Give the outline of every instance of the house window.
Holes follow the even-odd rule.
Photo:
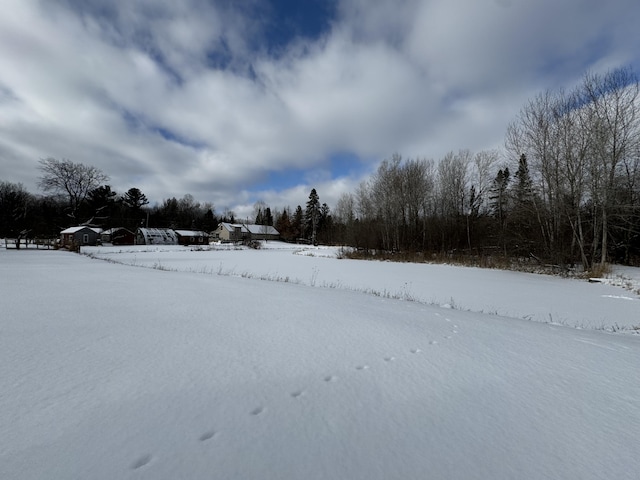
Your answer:
[[[83,244],[88,244],[89,242],[89,235],[87,234],[83,234]]]

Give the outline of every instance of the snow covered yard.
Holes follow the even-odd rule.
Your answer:
[[[637,479],[639,470],[640,394],[640,336],[601,330],[615,324],[629,326],[640,322],[638,297],[620,287],[521,274],[449,267],[335,260],[325,251],[292,252],[286,249],[200,252],[177,248],[151,252],[96,249],[91,252],[113,263],[60,251],[0,251],[0,479],[273,479],[376,479],[405,478],[508,479]],[[556,325],[557,321],[590,328],[579,329]]]

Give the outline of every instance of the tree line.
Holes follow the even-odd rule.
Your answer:
[[[484,151],[474,154],[466,150],[449,153],[437,163],[423,159],[402,159],[399,154],[383,161],[375,174],[354,192],[344,194],[335,206],[334,219],[344,242],[365,250],[380,249],[385,251],[458,252],[476,255],[499,254],[511,257],[530,257],[562,265],[581,264],[586,270],[609,261],[640,265],[640,107],[638,79],[628,67],[602,74],[585,74],[581,84],[571,91],[547,90],[529,101],[507,128],[504,152]]]
[[[236,219],[234,212],[228,210],[218,217],[212,203],[200,203],[189,193],[180,198],[165,198],[162,203],[150,207],[147,197],[139,188],[133,187],[120,195],[107,184],[109,177],[97,168],[65,159],[60,160],[50,157],[39,161],[39,168],[42,174],[38,185],[45,195],[34,195],[27,191],[22,184],[0,181],[0,237],[19,238],[56,238],[61,230],[69,226],[84,225],[103,228],[124,227],[133,231],[143,226],[199,230],[211,233],[221,222],[237,223],[251,223],[276,227],[285,241],[301,241],[331,243],[329,206],[320,203],[316,190],[312,189],[305,210],[299,205],[293,214],[288,206],[273,216],[270,207],[262,202],[255,203],[255,219]]]
[[[600,74],[585,74],[580,84],[572,90],[548,90],[527,101],[506,129],[504,149],[473,152],[466,150],[452,151],[436,162],[425,158],[403,158],[399,153],[381,162],[376,172],[351,192],[342,194],[332,211],[313,188],[305,205],[274,210],[263,202],[256,202],[252,223],[275,226],[285,241],[350,245],[362,251],[449,253],[478,256],[491,255],[532,258],[556,264],[580,264],[586,269],[610,261],[639,265],[640,261],[640,88],[636,74],[627,67]],[[56,236],[62,227],[80,223],[134,228],[145,225],[213,231],[220,221],[237,222],[233,212],[226,211],[218,217],[212,204],[197,202],[190,194],[149,207],[145,195],[135,187],[119,196],[108,187],[108,177],[93,167],[50,158],[40,161],[42,197],[30,194],[19,184],[0,182],[0,236],[14,236],[26,232],[34,236]]]
[[[42,174],[38,185],[45,195],[35,195],[27,191],[22,184],[0,180],[0,237],[21,238],[56,238],[61,230],[69,226],[84,225],[103,228],[124,227],[133,230],[142,226],[162,226],[209,231],[215,229],[219,220],[215,215],[213,204],[197,202],[190,193],[179,199],[172,197],[150,208],[146,195],[138,188],[132,187],[122,194],[115,193],[107,183],[110,178],[97,168],[65,159],[48,158],[40,160],[39,165]]]

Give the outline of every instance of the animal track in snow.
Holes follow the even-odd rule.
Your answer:
[[[260,406],[251,411],[251,415],[256,416],[260,415],[261,414],[265,411],[265,407]]]
[[[301,397],[304,393],[304,391],[300,390],[299,391],[295,391],[290,394],[291,397],[293,398],[297,398]]]
[[[390,362],[395,360],[395,357],[391,356],[386,356],[388,357],[384,357],[384,359],[386,362]]]
[[[149,454],[145,454],[137,459],[131,466],[131,469],[135,470],[145,466],[145,465],[149,464],[153,456]]]
[[[216,432],[212,430],[204,433],[199,437],[199,441],[204,442],[209,440],[213,438],[216,434]]]
[[[368,365],[359,365],[355,367],[357,368],[355,369],[360,370],[366,370],[370,368]]]
[[[337,377],[332,375],[331,375],[324,377],[324,381],[327,382],[333,382],[337,381]]]
[[[421,349],[417,348],[413,349],[411,349],[411,353],[416,354],[421,353],[422,351]]]
[[[431,346],[432,345],[435,345],[439,343],[435,340],[434,340],[430,341]]]

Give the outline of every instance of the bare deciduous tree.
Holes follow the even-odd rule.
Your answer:
[[[69,216],[75,220],[80,206],[87,197],[89,192],[109,180],[109,177],[96,167],[85,165],[81,163],[75,163],[66,159],[60,160],[50,157],[39,161],[39,168],[42,172],[39,183],[39,187],[45,192],[49,192],[58,193],[66,196],[68,200]]]
[[[594,175],[592,185],[597,187],[593,193],[597,197],[599,206],[601,231],[600,244],[601,257],[600,261],[603,265],[607,260],[610,231],[610,217],[615,207],[615,192],[618,175],[628,159],[636,155],[640,141],[640,105],[638,101],[640,93],[640,85],[637,78],[630,69],[623,68],[610,71],[603,75],[593,74],[586,74],[582,87],[593,124],[592,129],[593,166],[592,171]]]

